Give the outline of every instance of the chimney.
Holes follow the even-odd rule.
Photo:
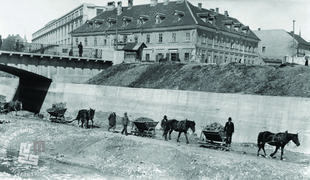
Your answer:
[[[202,7],[202,3],[198,3],[198,7],[201,11]]]
[[[108,2],[107,5],[107,6],[111,7],[115,7],[115,2],[113,0],[112,2]]]
[[[151,0],[150,6],[151,5],[152,6],[156,6],[158,2],[158,0]]]
[[[131,9],[133,5],[133,0],[128,0],[128,9]]]
[[[122,13],[122,1],[118,1],[117,5],[118,3],[117,10],[117,15],[121,15]]]
[[[216,13],[219,13],[219,8],[216,8]]]
[[[169,4],[169,0],[164,0],[164,5],[168,5]]]
[[[226,11],[228,10],[224,11],[224,15],[227,17],[229,17],[228,11]]]

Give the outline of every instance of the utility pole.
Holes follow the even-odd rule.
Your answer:
[[[295,20],[293,20],[293,50],[292,59],[292,63],[294,63],[295,49]]]

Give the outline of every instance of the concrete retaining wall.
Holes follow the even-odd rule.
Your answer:
[[[79,84],[52,84],[41,111],[45,113],[52,103],[66,102],[68,109],[66,116],[76,116],[77,109],[93,107],[98,111],[114,111],[121,116],[127,111],[131,120],[142,116],[149,117],[157,121],[161,120],[163,115],[180,120],[187,118],[195,121],[198,137],[200,134],[202,127],[213,122],[218,122],[224,125],[228,117],[232,117],[235,127],[235,132],[233,136],[233,141],[238,142],[255,142],[256,144],[258,132],[266,130],[274,132],[282,132],[286,130],[292,133],[299,132],[299,136],[302,146],[296,148],[293,143],[288,144],[288,148],[300,152],[310,153],[310,124],[309,120],[310,114],[308,107],[310,107],[310,98],[286,97],[262,96],[235,94],[227,94],[187,91],[134,88],[114,87]],[[97,119],[100,121],[108,121],[105,119]]]
[[[233,142],[251,142],[256,143],[258,132],[266,130],[274,132],[282,132],[286,130],[293,133],[299,132],[299,138],[302,145],[297,148],[291,141],[287,148],[299,152],[310,153],[310,121],[309,123],[310,112],[308,109],[310,106],[310,98],[286,97],[264,96],[260,96],[236,94],[230,94],[210,93],[190,91],[166,90],[153,89],[114,87],[79,84],[72,84],[52,83],[40,112],[47,114],[46,109],[51,107],[53,103],[66,102],[68,110],[65,115],[75,117],[78,109],[93,107],[98,111],[115,111],[118,115],[122,116],[124,112],[128,112],[130,120],[140,117],[149,117],[157,121],[161,121],[163,115],[167,115],[168,119],[173,118],[180,120],[187,118],[195,121],[198,137],[202,127],[213,122],[218,122],[224,125],[228,117],[232,117],[235,127],[235,131],[233,138]],[[0,95],[7,95],[7,101],[11,100],[18,84],[18,79],[0,79]],[[107,119],[95,119],[95,121],[107,121]]]

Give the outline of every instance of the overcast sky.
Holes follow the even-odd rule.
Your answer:
[[[221,13],[227,10],[230,16],[238,19],[242,23],[249,26],[252,30],[263,29],[283,29],[287,31],[293,31],[293,20],[296,20],[295,25],[295,33],[299,34],[301,31],[301,35],[305,40],[310,41],[310,0],[187,0],[196,6],[199,2],[203,4],[203,7],[208,9],[218,7]],[[111,0],[5,0],[1,0],[0,19],[0,35],[5,38],[10,34],[20,34],[23,38],[25,34],[29,42],[31,39],[31,34],[44,26],[48,22],[54,19],[58,18],[77,7],[84,2],[106,6]],[[137,4],[149,4],[150,0],[133,0],[134,5]],[[127,6],[128,0],[122,0],[123,6]],[[158,0],[158,2],[162,2],[164,0]]]

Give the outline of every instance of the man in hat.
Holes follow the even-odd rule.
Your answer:
[[[231,146],[232,135],[234,132],[234,122],[233,124],[232,119],[230,116],[228,119],[228,123],[227,121],[224,128],[224,130],[226,134],[226,142],[228,146]]]

